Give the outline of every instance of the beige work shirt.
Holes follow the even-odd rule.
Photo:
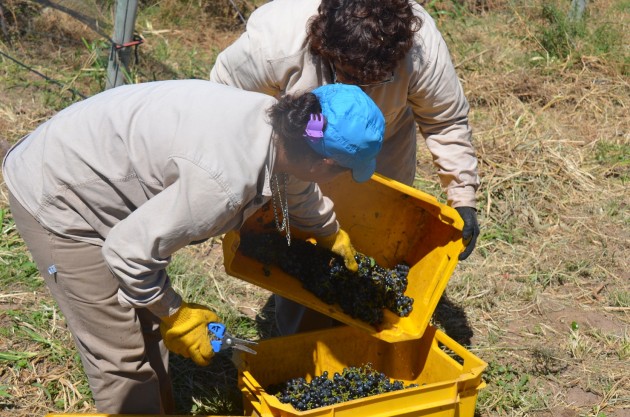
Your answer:
[[[3,175],[9,189],[22,205],[47,229],[61,236],[102,246],[105,261],[120,280],[119,301],[125,306],[146,307],[159,316],[169,315],[180,305],[181,299],[171,287],[165,271],[173,253],[187,244],[238,229],[247,217],[270,199],[271,193],[269,180],[273,169],[276,150],[265,111],[277,101],[273,97],[200,80],[179,80],[147,83],[117,87],[66,108],[19,142],[8,152],[3,164]],[[331,200],[323,197],[317,185],[292,178],[288,188],[289,211],[293,226],[318,236],[335,233],[338,227]]]
[[[383,148],[377,159],[377,172],[409,185],[414,182],[416,163],[416,122],[433,157],[441,183],[447,194],[448,203],[454,207],[465,206],[476,207],[475,193],[479,183],[475,151],[471,142],[471,129],[468,123],[469,106],[451,60],[447,46],[430,15],[416,1],[411,1],[414,11],[423,21],[421,30],[415,34],[413,47],[397,67],[393,82],[380,86],[364,88],[385,115],[387,126]],[[333,82],[329,63],[310,53],[306,37],[307,20],[316,14],[320,0],[274,0],[258,8],[248,19],[246,31],[239,39],[219,54],[210,76],[210,80],[248,90],[261,92],[273,96],[309,91],[318,86]]]

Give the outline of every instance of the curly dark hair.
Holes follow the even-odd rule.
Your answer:
[[[290,159],[295,160],[313,159],[322,158],[318,153],[311,149],[304,138],[305,130],[311,114],[321,113],[322,109],[318,99],[313,93],[309,93],[282,96],[279,101],[268,110],[268,115],[277,140],[278,140]]]
[[[354,70],[352,75],[359,81],[365,83],[377,82],[386,78],[390,75],[398,63],[412,47],[414,33],[418,31],[422,24],[421,19],[414,14],[409,0],[322,0],[317,14],[308,22],[307,31],[311,52],[324,58],[333,63],[339,63],[351,66]]]

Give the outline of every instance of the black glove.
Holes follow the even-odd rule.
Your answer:
[[[456,209],[464,222],[462,233],[462,237],[466,248],[459,256],[458,260],[465,260],[472,252],[476,244],[477,238],[480,232],[475,208],[471,207],[457,207]]]

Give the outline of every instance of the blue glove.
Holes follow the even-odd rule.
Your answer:
[[[476,244],[477,238],[480,232],[475,208],[471,207],[457,207],[456,209],[464,222],[462,233],[463,240],[466,247],[464,251],[459,255],[458,260],[466,260],[472,252]]]

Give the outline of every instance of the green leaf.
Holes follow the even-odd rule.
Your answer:
[[[0,352],[0,361],[16,362],[27,359],[37,356],[37,353],[29,352],[8,351]]]
[[[0,398],[13,398],[13,396],[9,393],[8,389],[11,387],[4,385],[0,385]]]

